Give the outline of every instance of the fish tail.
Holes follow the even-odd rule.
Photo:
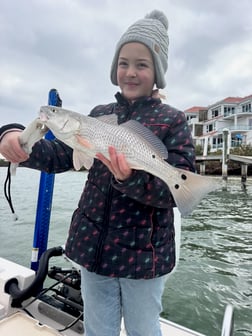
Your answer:
[[[192,172],[180,169],[175,169],[179,175],[179,179],[174,183],[169,183],[169,187],[172,194],[174,198],[176,204],[182,216],[185,216],[191,213],[192,211],[208,193],[217,189],[221,185],[214,178],[208,177],[193,173]]]
[[[13,177],[14,176],[16,175],[16,171],[18,166],[18,164],[14,163],[10,163],[10,173]]]

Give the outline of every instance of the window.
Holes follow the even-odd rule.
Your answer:
[[[213,110],[212,111],[212,118],[214,118],[218,116],[219,114],[219,110],[217,109]]]
[[[206,126],[206,131],[207,133],[210,132],[214,131],[216,128],[216,127],[215,123],[207,125]]]
[[[251,103],[247,103],[247,104],[242,105],[242,111],[243,113],[250,112],[251,112]]]
[[[196,124],[195,127],[195,136],[199,136],[203,135],[203,125],[200,124]]]
[[[208,116],[207,115],[208,111],[206,110],[200,110],[199,113],[199,120],[200,122],[208,120]]]
[[[224,106],[224,117],[231,115],[235,113],[235,107],[233,106]]]

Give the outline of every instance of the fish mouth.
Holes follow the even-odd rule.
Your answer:
[[[57,110],[57,109],[52,106],[50,109],[48,106],[41,106],[39,113],[39,118],[40,116],[41,121],[46,122],[50,119],[50,117],[54,115]]]
[[[39,115],[41,121],[45,122],[49,120],[48,116],[45,112],[41,111],[40,113],[40,117]]]

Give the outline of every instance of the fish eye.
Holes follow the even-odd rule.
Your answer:
[[[182,180],[186,180],[187,178],[188,177],[184,174],[181,175]]]

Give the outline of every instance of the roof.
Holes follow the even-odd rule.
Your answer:
[[[242,101],[244,101],[252,99],[252,94],[250,95],[249,95],[243,98]]]
[[[242,100],[244,99],[241,97],[228,97],[219,102],[228,103],[238,103]]]
[[[194,106],[192,107],[187,109],[183,112],[190,113],[196,113],[200,111],[200,110],[204,110],[208,108],[200,106]]]
[[[197,113],[202,110],[207,110],[211,107],[225,103],[228,104],[237,104],[243,101],[252,100],[252,94],[244,97],[227,97],[221,100],[214,103],[207,107],[198,106],[194,106],[183,111],[186,113]]]
[[[248,95],[250,96],[242,97],[227,97],[211,105],[212,106],[214,106],[226,103],[227,104],[238,104],[243,101],[245,101],[249,99],[252,99],[252,95]]]

